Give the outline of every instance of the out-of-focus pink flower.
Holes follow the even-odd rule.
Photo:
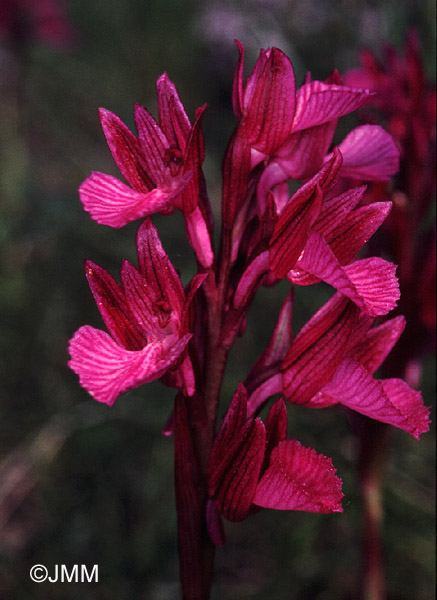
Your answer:
[[[8,38],[16,45],[24,45],[33,40],[41,41],[59,47],[64,47],[72,42],[75,36],[73,28],[66,15],[63,2],[59,0],[0,0],[0,35]]]
[[[150,220],[146,220],[138,231],[137,240],[139,270],[125,260],[121,269],[121,287],[104,269],[88,260],[85,265],[87,278],[102,317],[111,335],[90,326],[83,326],[76,333],[70,342],[71,359],[69,365],[79,376],[81,385],[98,401],[112,405],[120,394],[140,385],[161,377],[170,370],[179,367],[179,384],[189,394],[194,393],[194,377],[189,359],[183,360],[183,354],[191,336],[188,330],[188,308],[194,294],[204,279],[203,275],[196,275],[186,298],[178,276],[161,245],[156,229]]]
[[[406,316],[407,324],[405,334],[385,367],[391,373],[407,374],[415,373],[410,380],[413,385],[418,386],[423,352],[432,347],[435,340],[435,258],[436,254],[435,231],[432,227],[430,218],[436,190],[436,88],[428,79],[422,62],[418,35],[412,30],[408,35],[405,51],[402,55],[390,45],[385,45],[381,62],[372,52],[366,49],[361,51],[361,67],[349,71],[344,78],[349,85],[363,85],[375,92],[370,104],[360,113],[364,121],[384,123],[400,149],[400,169],[390,188],[381,184],[370,185],[364,199],[368,202],[379,200],[391,200],[393,207],[390,215],[383,225],[384,233],[370,248],[371,252],[383,253],[399,265],[398,272],[401,294],[398,312]]]

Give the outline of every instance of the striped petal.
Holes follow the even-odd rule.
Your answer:
[[[399,169],[399,151],[392,137],[381,127],[374,125],[363,125],[352,130],[340,144],[339,148],[343,156],[343,163],[339,175],[366,181],[388,181]]]
[[[80,198],[85,210],[90,213],[92,219],[101,224],[116,228],[120,228],[132,221],[155,213],[171,211],[171,200],[181,192],[187,181],[181,181],[179,186],[176,190],[166,191],[158,187],[147,193],[137,192],[116,178],[112,176],[97,172],[93,172],[81,185],[79,189]]]
[[[323,513],[343,512],[341,505],[343,497],[341,490],[342,481],[336,476],[336,470],[332,464],[332,460],[310,448],[302,446],[297,440],[282,441],[272,452],[269,466],[258,484],[253,502],[258,506],[282,510],[296,510]]]
[[[316,126],[338,118],[355,110],[359,107],[366,103],[371,95],[368,90],[324,83],[319,81],[314,81],[305,84],[297,91],[296,98],[296,110],[292,130],[294,132]]]
[[[140,351],[130,351],[121,347],[106,333],[89,326],[83,326],[75,334],[70,342],[69,349],[71,357],[69,365],[72,370],[79,375],[80,383],[90,394],[97,401],[112,405],[121,394],[141,385],[159,378],[169,369],[173,367],[181,356],[191,336],[187,335],[180,339],[175,335],[167,336],[163,341],[150,343]]]
[[[303,254],[298,263],[298,267],[306,271],[321,280],[331,285],[354,302],[358,307],[371,316],[375,316],[387,314],[394,308],[399,297],[399,287],[395,273],[396,266],[379,258],[363,259],[349,265],[342,267],[327,243],[319,234],[313,233],[309,238]]]
[[[332,379],[321,391],[351,409],[371,418],[394,426],[406,431],[418,440],[421,434],[429,430],[429,410],[424,406],[421,394],[411,388],[403,381],[399,379],[378,380],[373,378],[366,368],[350,358],[346,358],[339,366]]]

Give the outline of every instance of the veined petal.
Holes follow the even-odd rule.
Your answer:
[[[141,193],[132,189],[113,176],[97,172],[93,172],[81,185],[79,189],[80,198],[85,210],[90,213],[91,217],[99,223],[116,228],[120,228],[132,221],[158,212],[166,212],[172,209],[171,200],[180,193],[187,182],[181,180],[179,188],[171,191],[156,188],[147,193]]]
[[[405,327],[405,318],[402,316],[398,316],[368,331],[366,335],[352,350],[350,357],[363,365],[372,375],[380,367],[391,350],[398,340]]]
[[[191,129],[191,124],[185,111],[175,86],[168,77],[167,73],[163,73],[158,79],[156,83],[158,100],[159,122],[161,128],[170,144],[174,147],[178,147],[183,151]]]
[[[283,278],[295,265],[307,241],[310,228],[318,216],[322,203],[322,191],[318,184],[313,188],[302,188],[296,192],[277,220],[273,234],[270,241],[270,268],[278,278]]]
[[[369,205],[360,207],[352,211],[343,220],[339,221],[336,227],[323,235],[341,264],[347,264],[370,238],[384,221],[391,209],[391,202],[376,202]]]
[[[236,215],[246,199],[250,170],[250,147],[243,131],[238,126],[230,139],[223,161],[223,192],[222,215],[223,225],[227,230],[232,230]]]
[[[316,126],[338,118],[355,110],[368,101],[371,96],[369,90],[324,83],[319,81],[314,81],[305,84],[297,91],[296,98],[296,111],[292,127],[292,132]]]
[[[340,144],[339,148],[343,156],[343,163],[340,172],[340,176],[360,179],[366,181],[388,181],[399,169],[399,151],[392,137],[383,129],[376,125],[363,125],[352,130]]]
[[[366,190],[366,186],[360,186],[348,190],[340,195],[324,200],[323,206],[317,219],[313,227],[313,231],[322,234],[326,239],[353,210],[358,204],[362,198]]]
[[[318,234],[312,233],[309,238],[302,257],[298,261],[297,266],[332,286],[349,298],[370,316],[374,316],[386,314],[394,308],[399,297],[399,288],[397,279],[394,274],[396,267],[383,259],[375,258],[364,259],[346,266],[342,267],[324,238]]]
[[[262,52],[248,80],[244,96],[244,108],[242,124],[248,136],[250,144],[259,151],[266,154],[270,154],[281,145],[287,136],[293,120],[295,104],[295,80],[293,68],[288,58],[283,52],[276,48],[272,48],[264,52]]]
[[[246,415],[247,395],[245,387],[240,383],[236,391],[233,396],[216,438],[210,454],[208,466],[208,484],[210,496],[214,495],[221,479],[249,430],[251,426],[247,421]]]
[[[390,424],[406,431],[419,440],[420,435],[429,429],[428,409],[424,407],[421,394],[411,388],[403,381],[399,379],[380,380],[374,379],[364,367],[350,358],[346,358],[341,363],[331,381],[323,388],[322,392],[334,398],[344,405],[364,415],[379,421]]]
[[[129,350],[140,350],[147,344],[147,334],[145,329],[136,322],[123,293],[119,286],[108,272],[98,265],[90,261],[85,261],[85,270],[88,282],[101,315],[108,330],[117,343]]]
[[[339,264],[344,265],[348,263],[368,240],[379,227],[388,214],[391,208],[391,202],[378,202],[352,210],[349,201],[356,202],[352,198],[354,194],[345,193],[332,200],[345,199],[345,209],[336,208],[331,212],[323,214],[325,204],[330,204],[331,199],[324,203],[318,219],[311,228],[313,232],[322,234]],[[299,260],[296,267],[287,274],[289,281],[297,285],[311,285],[318,282],[320,279],[301,269]],[[354,188],[357,192],[366,188]]]
[[[223,516],[230,521],[237,522],[244,520],[249,514],[262,466],[266,445],[266,438],[265,427],[258,417],[252,424],[249,431],[242,441],[236,453],[228,464],[214,496],[215,502]]]
[[[360,320],[360,309],[341,294],[337,292],[304,326],[295,339],[281,367],[283,375],[283,392],[286,399],[294,404],[306,404],[333,376],[342,360],[348,353],[352,345],[357,342],[364,333],[361,328],[369,329],[368,319]]]
[[[133,188],[138,192],[147,193],[156,186],[156,182],[151,171],[150,171],[138,141],[132,133],[120,119],[113,113],[105,109],[101,108],[99,112],[102,127],[109,147],[113,156],[114,160],[122,174]]]
[[[128,305],[133,316],[133,320],[137,325],[140,330],[144,331],[147,336],[149,341],[157,341],[168,335],[177,331],[179,326],[179,316],[175,314],[170,305],[162,302],[162,298],[152,286],[148,285],[144,277],[138,271],[135,267],[125,260],[122,264],[121,273],[121,279],[123,287],[123,291]]]
[[[106,333],[89,326],[83,326],[75,334],[70,342],[69,348],[71,357],[69,367],[79,375],[80,383],[97,401],[112,405],[121,394],[160,377],[175,364],[182,354],[191,336],[187,335],[180,339],[175,335],[170,336],[159,342],[150,343],[140,351],[130,351],[121,347]]]
[[[320,125],[292,133],[286,140],[278,150],[276,160],[287,174],[287,178],[298,179],[306,179],[313,176],[322,166],[324,158],[332,141],[337,124],[336,119]]]
[[[145,108],[136,103],[134,111],[135,122],[138,133],[138,138],[149,172],[153,174],[154,181],[158,184],[165,182],[169,175],[165,173],[165,162],[166,150],[170,147],[165,135],[150,113]]]
[[[234,295],[233,303],[235,308],[239,309],[246,305],[248,301],[260,280],[263,275],[269,271],[269,255],[268,251],[264,251],[255,258],[248,266],[241,277]]]
[[[286,440],[287,436],[287,410],[283,399],[281,398],[271,406],[265,423],[266,435],[266,450],[262,469],[262,473],[266,470],[269,464],[272,451],[277,447],[280,442]]]
[[[137,233],[136,243],[138,255],[139,268],[147,283],[150,286],[155,290],[158,299],[169,308],[173,309],[178,315],[182,314],[185,297],[182,285],[178,275],[164,249],[162,245],[156,228],[150,219],[146,219],[140,226]]]
[[[280,442],[271,454],[270,465],[258,484],[253,502],[259,506],[282,510],[297,510],[321,513],[343,512],[341,505],[343,497],[341,490],[342,481],[336,476],[336,470],[332,464],[332,460],[310,448],[302,446],[297,440],[287,440]]]
[[[345,266],[344,270],[350,280],[361,297],[363,302],[363,310],[371,316],[376,316],[385,315],[395,308],[400,297],[399,284],[398,280],[395,274],[396,268],[394,264],[377,257],[370,257],[372,258],[362,259]]]

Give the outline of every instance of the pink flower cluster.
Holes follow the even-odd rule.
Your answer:
[[[174,412],[164,431],[175,434],[175,460],[181,578],[186,597],[202,597],[208,587],[208,570],[202,566],[205,535],[215,546],[224,543],[221,517],[238,522],[261,507],[319,512],[342,512],[342,486],[330,459],[287,437],[287,410],[282,398],[273,403],[264,424],[257,415],[273,395],[280,394],[291,404],[320,408],[340,404],[371,418],[394,425],[417,438],[429,428],[428,409],[424,407],[421,395],[400,379],[378,379],[373,376],[402,333],[405,323],[402,315],[373,327],[376,318],[391,312],[400,296],[394,265],[379,257],[357,258],[357,253],[386,219],[391,207],[390,201],[362,203],[367,181],[388,181],[399,167],[399,151],[391,136],[378,125],[363,125],[350,132],[337,146],[331,147],[338,119],[368,103],[372,94],[366,89],[345,86],[336,71],[323,82],[307,78],[297,90],[291,61],[277,48],[263,50],[245,83],[243,79],[244,47],[238,43],[239,55],[233,86],[233,105],[237,123],[223,159],[223,189],[220,249],[216,253],[213,242],[213,220],[202,170],[204,154],[201,120],[206,106],[199,108],[191,125],[174,85],[164,73],[157,81],[159,121],[143,107],[135,106],[136,136],[110,111],[100,110],[101,123],[112,155],[127,183],[96,171],[80,186],[81,203],[95,221],[115,228],[144,217],[137,234],[138,267],[123,261],[119,284],[100,266],[86,262],[86,276],[109,334],[89,326],[80,327],[70,342],[71,367],[79,376],[81,384],[97,401],[112,405],[120,394],[157,378],[178,389]],[[244,334],[247,311],[260,285],[272,286],[286,278],[292,287],[326,282],[336,292],[293,338],[291,327],[293,289],[282,306],[270,343],[234,394],[217,433],[216,420],[220,391],[229,351],[237,336]],[[182,211],[188,240],[196,256],[199,271],[184,290],[149,216],[155,213],[168,214],[175,209]],[[289,180],[304,181],[291,196],[288,190]],[[354,188],[345,184],[353,178]]]

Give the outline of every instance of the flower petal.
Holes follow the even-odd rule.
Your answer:
[[[336,476],[336,470],[332,464],[332,460],[310,448],[302,446],[297,440],[287,440],[280,442],[271,454],[270,465],[258,484],[253,502],[259,506],[281,510],[296,510],[323,513],[343,512],[341,505],[343,497],[341,490],[342,481]]]
[[[165,164],[166,150],[170,147],[167,139],[161,129],[152,116],[145,108],[136,103],[134,111],[135,122],[138,133],[138,138],[148,169],[157,185],[166,181],[169,176],[165,171]]]
[[[248,79],[244,95],[244,111],[242,123],[249,139],[250,145],[262,153],[269,154],[279,147],[288,135],[293,120],[295,104],[295,80],[293,68],[287,56],[277,48],[272,48],[266,51],[262,51],[252,72]]]
[[[278,278],[283,278],[295,265],[307,241],[310,228],[317,217],[322,204],[322,192],[320,187],[317,183],[313,188],[305,186],[296,192],[277,220],[270,242],[270,268]]]
[[[152,287],[157,295],[157,299],[163,303],[162,308],[167,304],[167,310],[171,308],[179,315],[182,314],[185,297],[182,285],[178,275],[163,247],[157,230],[150,219],[146,219],[140,226],[137,233],[136,242],[138,257],[139,268],[148,285]]]
[[[350,299],[365,312],[371,316],[384,315],[394,308],[399,297],[399,288],[397,279],[394,274],[396,266],[378,258],[364,259],[346,266],[342,267],[327,243],[320,234],[312,233],[309,238],[302,256],[297,263],[298,267],[331,285]]]
[[[369,318],[361,319],[361,312],[358,307],[347,299],[342,294],[337,293],[306,323],[295,339],[281,367],[283,374],[283,392],[286,399],[294,404],[306,404],[333,376],[342,360],[348,353],[353,343],[357,343],[369,326]]]
[[[87,279],[95,300],[104,322],[110,333],[117,343],[129,350],[140,350],[147,344],[147,331],[135,319],[123,293],[119,286],[108,272],[98,265],[90,261],[85,261],[85,268]]]
[[[113,156],[114,160],[122,174],[131,186],[137,191],[143,193],[148,193],[152,188],[156,187],[156,182],[153,175],[149,168],[141,149],[139,142],[132,133],[120,119],[113,113],[105,109],[101,108],[99,114],[103,130],[109,147]]]
[[[112,405],[122,393],[161,377],[167,370],[173,367],[183,352],[191,336],[187,335],[179,340],[177,335],[172,335],[159,342],[150,343],[140,351],[130,351],[121,347],[106,333],[89,326],[82,326],[71,339],[69,348],[71,357],[69,367],[79,375],[80,383],[97,401]]]
[[[391,350],[398,340],[405,327],[405,318],[402,316],[398,316],[368,331],[366,335],[353,349],[351,353],[351,357],[366,368],[372,374],[380,367]]]
[[[340,144],[339,148],[343,156],[343,163],[340,172],[340,176],[360,179],[366,181],[388,181],[399,169],[399,151],[392,137],[381,127],[374,125],[363,125],[352,130]]]
[[[171,146],[178,147],[183,151],[191,129],[191,125],[175,86],[168,77],[167,73],[163,73],[158,79],[156,83],[158,100],[159,122],[160,126]]]
[[[371,96],[369,90],[324,83],[319,81],[314,81],[305,84],[297,91],[296,98],[296,110],[292,130],[294,132],[316,126],[338,118],[355,110],[368,101]]]
[[[420,435],[429,429],[428,409],[424,407],[421,394],[411,388],[403,381],[399,379],[380,380],[374,379],[364,367],[350,358],[346,358],[339,366],[331,381],[322,389],[322,393],[329,395],[344,405],[364,415],[379,421],[390,424],[406,431],[419,440]]]
[[[164,189],[156,188],[147,193],[141,193],[132,189],[113,176],[97,172],[93,172],[81,185],[79,189],[80,198],[85,210],[90,213],[92,219],[101,224],[116,228],[120,228],[132,221],[158,212],[167,212],[172,209],[171,200],[180,193],[188,181],[181,179],[178,187],[174,190],[165,191]]]
[[[252,424],[249,431],[240,445],[237,452],[228,464],[214,496],[215,503],[225,518],[234,522],[243,521],[249,514],[257,485],[264,457],[266,442],[265,427],[258,417]]]

